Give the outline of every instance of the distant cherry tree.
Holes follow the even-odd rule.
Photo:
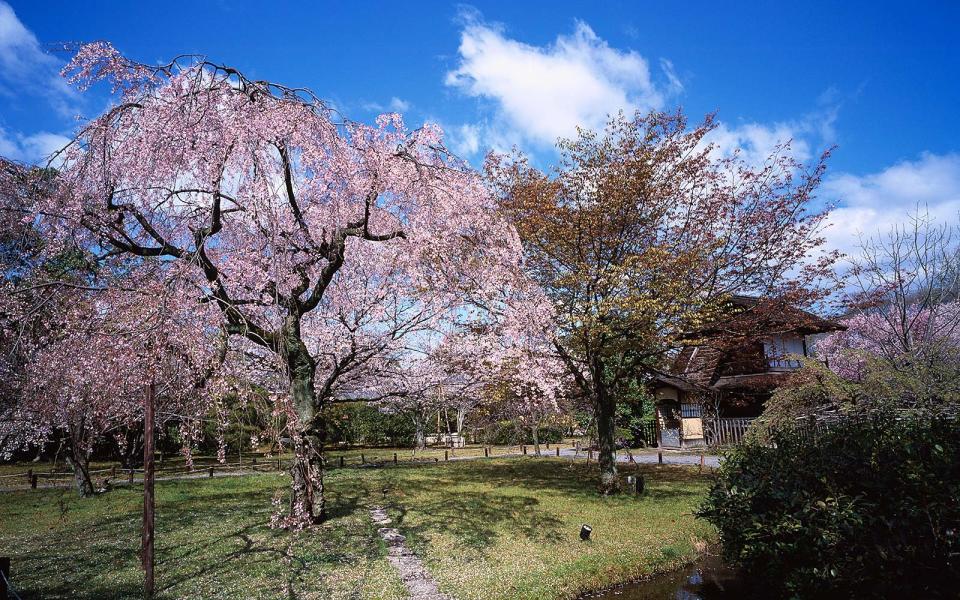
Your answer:
[[[931,407],[944,402],[960,400],[960,387],[955,383],[960,371],[960,229],[955,223],[935,223],[928,214],[918,211],[886,233],[862,239],[860,255],[851,259],[852,266],[849,276],[850,293],[847,302],[849,316],[842,321],[847,330],[835,332],[817,344],[817,353],[837,375],[852,382],[885,380],[886,391],[874,390],[875,396],[895,395],[900,407]]]

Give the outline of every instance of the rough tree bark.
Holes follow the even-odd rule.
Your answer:
[[[89,497],[94,495],[94,489],[89,472],[89,459],[81,452],[74,451],[74,447],[71,443],[71,452],[67,457],[67,461],[74,472],[74,478],[78,493],[82,497]]]
[[[620,491],[620,484],[616,464],[615,423],[616,401],[605,380],[604,364],[598,357],[593,360],[593,391],[592,398],[597,426],[598,460],[601,475],[600,490],[603,494],[611,494]]]
[[[89,456],[87,452],[83,450],[82,440],[84,423],[82,418],[79,425],[71,425],[69,429],[70,440],[69,443],[69,453],[66,458],[74,473],[74,478],[78,493],[82,497],[89,497],[94,495],[94,489],[89,471]]]
[[[324,468],[323,459],[323,429],[321,421],[322,407],[318,402],[315,387],[316,364],[299,335],[299,325],[289,327],[286,350],[291,402],[296,413],[298,429],[292,437],[295,457],[291,469],[293,482],[290,504],[290,515],[302,516],[305,521],[314,524],[322,522],[325,517],[325,499],[323,485]]]

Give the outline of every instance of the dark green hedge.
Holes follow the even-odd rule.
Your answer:
[[[533,435],[530,427],[522,427],[512,421],[504,421],[495,424],[488,428],[484,440],[485,444],[502,445],[533,444]],[[545,426],[539,429],[538,436],[541,444],[561,442],[564,432],[561,427]]]
[[[713,523],[719,530],[726,560],[742,567],[753,581],[760,582],[770,597],[957,598],[960,590],[960,427],[957,421],[929,418],[896,419],[889,415],[855,421],[848,420],[814,436],[799,430],[773,432],[766,441],[753,441],[732,450],[697,515]]]

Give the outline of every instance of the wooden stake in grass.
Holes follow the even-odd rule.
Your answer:
[[[485,457],[489,457],[489,449],[488,447],[484,447],[484,455]]]
[[[214,475],[214,469],[215,468],[211,467],[209,469],[209,476],[211,479]]]
[[[10,557],[0,557],[0,599],[5,600],[8,596],[9,591],[6,583],[10,575]]]
[[[344,458],[345,457],[341,456],[339,458],[339,465],[340,467],[344,467]]]
[[[556,456],[559,457],[560,455],[560,448],[558,447],[555,448],[556,452]]]
[[[663,464],[663,456],[662,452],[658,452],[658,464]]]
[[[365,464],[365,456],[362,452],[361,455],[361,464]]]
[[[699,472],[701,473],[703,472],[704,464],[705,459],[704,454],[701,453],[700,457]]]
[[[445,456],[445,461],[449,460],[449,457],[448,452],[446,449],[444,454]]]
[[[144,468],[143,487],[144,493],[141,558],[145,575],[144,582],[144,595],[149,598],[153,597],[155,587],[154,574],[155,505],[154,488],[154,454],[155,446],[154,423],[155,386],[152,381],[147,387],[144,403]]]
[[[393,454],[393,461],[395,465],[398,464],[398,456],[396,452],[394,453]]]

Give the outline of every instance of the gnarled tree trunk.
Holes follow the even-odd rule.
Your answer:
[[[293,433],[294,462],[291,468],[292,484],[290,503],[290,515],[296,525],[308,525],[320,523],[325,519],[325,502],[323,480],[324,473],[323,454],[324,431],[322,423],[322,407],[318,404],[315,387],[315,377],[316,365],[300,339],[292,339],[287,354],[290,382],[290,398],[297,416],[297,431]]]
[[[74,478],[78,493],[82,497],[89,497],[94,495],[94,488],[89,471],[89,455],[82,449],[74,431],[70,431],[71,436],[69,452],[66,458],[74,473]]]

